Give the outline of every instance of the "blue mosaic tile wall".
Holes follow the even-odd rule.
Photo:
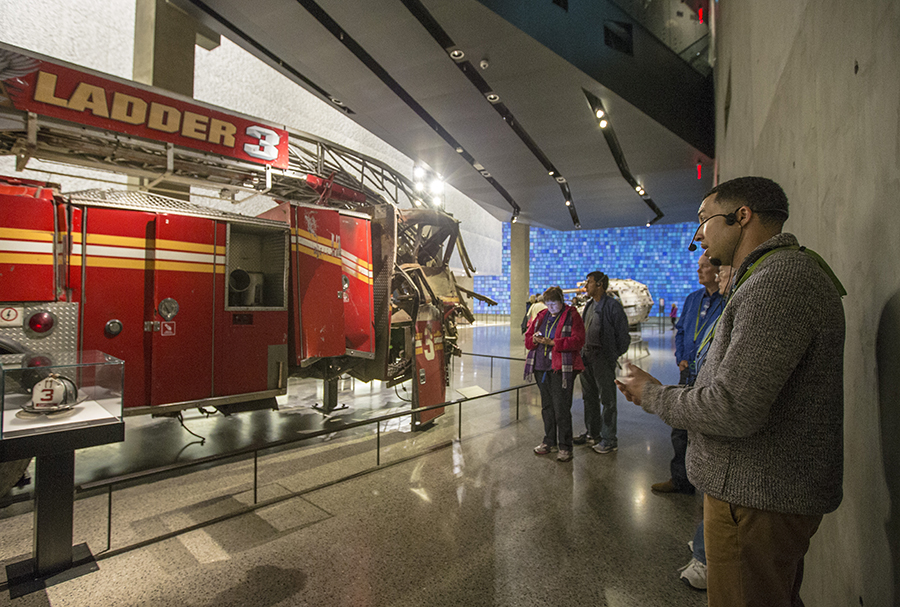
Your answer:
[[[654,300],[665,299],[667,309],[673,301],[679,306],[691,291],[698,289],[696,266],[700,251],[689,252],[687,246],[696,227],[694,223],[618,228],[600,230],[563,232],[539,228],[530,228],[530,294],[538,294],[553,284],[572,289],[590,271],[599,270],[614,278],[631,278],[647,285]],[[474,290],[497,300],[501,304],[492,308],[475,301],[475,313],[509,314],[510,263],[509,258],[509,223],[503,225],[503,245],[502,276],[474,276]]]
[[[506,222],[502,226],[502,256],[501,265],[502,271],[501,275],[486,276],[474,275],[473,290],[477,293],[484,295],[498,302],[498,306],[490,306],[477,300],[472,300],[474,313],[493,314],[510,314],[510,223]]]

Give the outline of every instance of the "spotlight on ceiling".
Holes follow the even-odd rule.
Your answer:
[[[601,119],[599,123],[599,125],[601,129],[605,129],[608,125],[608,121],[605,119]]]
[[[561,184],[565,184],[566,183],[566,179],[562,176],[558,176],[555,178],[557,182]]]
[[[340,100],[334,97],[332,97],[331,100],[335,105],[342,107],[344,106],[344,103]]]
[[[491,92],[486,94],[486,97],[489,102],[493,104],[500,102],[500,96],[495,93]]]
[[[454,60],[458,62],[463,60],[465,57],[465,53],[460,49],[454,49],[449,52],[450,57]]]
[[[605,116],[605,112],[602,108],[597,108],[595,114],[597,119],[601,119]]]
[[[444,189],[444,183],[439,179],[433,179],[430,185],[430,192],[434,195],[438,195],[442,193]]]
[[[413,174],[414,178],[418,180],[420,180],[425,177],[426,172],[424,168],[424,167],[417,165],[414,169]]]
[[[571,200],[566,199],[565,203],[567,207],[571,206]]]

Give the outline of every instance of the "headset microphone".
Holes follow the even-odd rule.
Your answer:
[[[688,248],[690,252],[696,251],[697,247],[695,240],[697,235],[704,224],[713,218],[718,217],[725,217],[725,221],[726,225],[734,225],[737,221],[736,212],[732,212],[727,214],[716,214],[709,217],[700,223],[697,229],[692,237],[691,242]]]

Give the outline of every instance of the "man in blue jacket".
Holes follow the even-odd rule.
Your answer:
[[[675,357],[681,374],[679,385],[693,385],[697,372],[695,361],[697,351],[709,327],[714,325],[724,306],[723,298],[719,291],[716,269],[704,254],[698,260],[698,281],[704,287],[689,294],[684,303],[681,315],[676,324],[675,347]],[[685,464],[685,458],[687,447],[687,430],[673,427],[671,434],[674,456],[670,464],[670,480],[653,484],[651,488],[654,492],[694,494],[695,489],[688,479]]]
[[[585,328],[585,345],[581,353],[585,368],[581,376],[586,432],[572,440],[576,444],[592,444],[595,452],[605,454],[617,450],[617,417],[615,375],[617,359],[628,350],[630,342],[627,318],[621,303],[607,294],[609,279],[603,272],[595,271],[587,275],[585,290],[590,299],[582,311]]]

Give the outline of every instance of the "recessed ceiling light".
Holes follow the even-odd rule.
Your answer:
[[[603,129],[608,125],[608,121],[605,119],[601,119],[599,123],[600,128]]]
[[[340,100],[334,97],[332,97],[331,100],[334,104],[343,107],[344,105],[344,103]]]
[[[451,58],[456,61],[460,61],[465,58],[465,54],[461,49],[455,49],[449,52]]]
[[[604,110],[600,109],[597,109],[596,112],[596,117],[599,119],[603,118],[605,115],[605,114]]]
[[[492,103],[498,103],[500,100],[500,96],[495,93],[491,92],[486,95],[487,100]]]

